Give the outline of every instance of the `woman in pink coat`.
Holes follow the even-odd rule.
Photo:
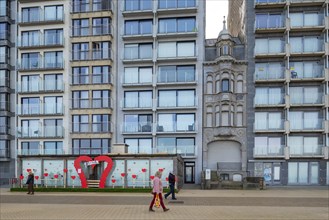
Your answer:
[[[152,189],[153,199],[149,207],[149,211],[154,212],[153,207],[153,206],[155,202],[156,197],[157,193],[159,195],[160,203],[162,207],[164,212],[168,211],[169,209],[165,207],[164,203],[163,202],[162,194],[163,192],[163,188],[161,180],[162,172],[158,171],[155,174],[155,176],[153,182],[153,191]]]

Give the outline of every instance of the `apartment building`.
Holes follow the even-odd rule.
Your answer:
[[[244,36],[248,45],[247,50],[248,63],[247,88],[248,95],[247,104],[248,170],[253,176],[264,176],[267,184],[273,185],[277,184],[284,185],[322,185],[329,184],[328,137],[328,19],[328,1],[322,0],[256,0],[254,1],[240,1],[240,5],[232,5],[229,15],[230,28],[235,34],[239,30],[246,31],[239,36]],[[245,23],[233,23],[233,17],[237,15],[245,18]]]
[[[15,58],[16,54],[15,49],[16,23],[15,25],[16,15],[16,1],[2,0],[0,2],[0,184],[8,184],[8,178],[12,177],[15,172],[15,163],[16,159],[15,150],[15,78]]]

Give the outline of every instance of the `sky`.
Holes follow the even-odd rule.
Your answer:
[[[228,0],[206,0],[206,37],[207,39],[212,38],[217,38],[220,31],[222,30],[223,26],[223,16],[226,16],[227,19],[228,9]]]

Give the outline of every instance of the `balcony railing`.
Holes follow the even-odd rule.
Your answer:
[[[287,1],[285,0],[255,0],[255,3],[258,4],[265,4],[274,3],[272,4],[278,3],[282,3]]]
[[[300,79],[309,79],[324,78],[324,66],[322,65],[318,65],[309,70],[310,69],[295,70],[295,68],[293,67],[290,68],[291,80]]]
[[[51,62],[45,61],[42,59],[35,59],[31,60],[22,60],[21,63],[18,63],[18,70],[24,71],[25,70],[34,70],[51,69],[63,69],[64,67],[64,61],[62,62]]]
[[[71,154],[70,151],[64,150],[60,148],[56,149],[42,149],[42,146],[39,147],[41,148],[35,149],[18,149],[18,155],[24,156],[37,155],[64,155]]]
[[[10,134],[10,126],[4,125],[0,125],[0,134],[5,134],[6,135]]]
[[[146,123],[130,122],[125,122],[123,126],[123,132],[126,133],[137,133],[152,132],[153,130],[153,126],[151,122]]]
[[[0,101],[0,111],[10,111],[10,102],[8,101]]]
[[[112,82],[112,78],[113,78],[112,74],[108,73],[95,73],[93,74],[78,74],[72,75],[72,80],[71,85],[79,85],[96,84],[108,84]]]
[[[270,119],[268,120],[256,120],[256,122],[254,124],[254,131],[277,131],[284,130],[284,121],[283,119],[279,120],[274,119]]]
[[[20,93],[35,93],[39,92],[64,91],[64,84],[62,80],[42,80],[36,81],[30,80],[30,81],[18,83],[17,88],[17,92]]]
[[[255,106],[270,106],[284,104],[285,102],[284,98],[284,94],[282,93],[275,93],[273,94],[256,94],[256,97],[254,99]]]
[[[170,132],[196,132],[196,130],[195,123],[193,122],[189,123],[191,124],[187,124],[183,125],[182,123],[172,122],[165,123],[167,122],[162,122],[157,124],[157,132],[165,132],[163,133]]]
[[[291,131],[310,130],[322,130],[323,128],[323,119],[311,119],[313,118],[308,119],[304,119],[300,118],[301,119],[296,119],[296,121],[294,120],[290,120],[290,129]]]
[[[253,153],[254,157],[272,158],[282,157],[286,156],[284,154],[284,147],[286,147],[282,145],[276,146],[268,146],[264,145],[266,146],[255,146],[254,150],[253,148]]]
[[[18,36],[18,39],[17,46],[22,48],[27,47],[43,47],[60,46],[64,46],[65,39],[63,38],[63,34],[61,35],[55,35],[51,36],[49,35],[48,34],[47,39],[45,35],[39,34],[39,36],[34,38],[30,38],[29,40],[24,40],[24,37],[20,36]]]
[[[113,28],[111,24],[107,24],[109,25],[101,25],[88,27],[74,26],[72,28],[73,32],[72,33],[72,37],[80,37],[95,36],[110,35],[112,34],[112,30]]]
[[[41,7],[38,11],[38,12],[33,13],[29,13],[28,16],[24,17],[21,12],[18,17],[18,23],[21,24],[34,24],[43,23],[64,22],[64,19],[63,12],[61,13],[57,12],[57,14],[55,14],[60,16],[50,16],[45,14],[44,10],[41,9]]]
[[[111,108],[111,99],[109,98],[99,98],[95,99],[72,99],[71,104],[72,102],[72,109],[80,109],[97,108]]]
[[[1,75],[0,80],[0,87],[6,87],[10,88],[10,78],[8,77],[2,77]]]
[[[324,41],[317,40],[314,38],[312,45],[308,44],[304,41],[300,46],[300,44],[296,45],[297,44],[293,45],[290,42],[291,52],[292,53],[309,53],[324,52]]]
[[[186,145],[184,146],[157,146],[157,147],[153,149],[153,153],[164,154],[179,154],[184,157],[189,156],[195,156],[195,152],[196,146],[194,145]]]
[[[323,156],[322,150],[323,146],[324,145],[316,145],[314,146],[305,146],[293,147],[289,147],[289,152],[291,157],[316,157]]]
[[[294,105],[304,105],[315,104],[319,104],[324,103],[323,94],[324,93],[317,93],[307,94],[303,92],[303,93],[294,94],[290,94],[290,103]]]
[[[124,98],[124,99],[121,104],[122,107],[126,109],[147,109],[152,108],[154,99],[145,98],[138,100],[139,99],[128,98]]]
[[[272,69],[270,70],[256,71],[255,76],[255,80],[276,80],[285,79],[285,69],[283,66],[282,68]]]
[[[20,138],[63,138],[64,136],[64,127],[62,126],[41,126],[39,127],[18,127],[17,130],[17,137]]]
[[[10,150],[8,149],[0,149],[0,158],[10,158]]]
[[[62,115],[64,112],[64,107],[62,103],[39,103],[41,104],[37,104],[19,105],[17,107],[17,114],[22,116],[27,115],[31,116],[34,115]]]
[[[111,122],[109,121],[102,121],[98,123],[72,123],[72,133],[107,133],[111,132]]]
[[[285,27],[284,18],[285,17],[281,17],[281,19],[279,20],[272,20],[269,18],[268,17],[266,22],[261,19],[256,21],[255,25],[255,29],[274,29],[283,28]]]
[[[105,1],[104,0],[102,1],[90,3],[91,2],[85,2],[79,1],[81,2],[75,1],[77,2],[71,1],[71,13],[81,13],[88,12],[107,11],[111,11],[113,6],[112,5],[112,0]]]
[[[104,50],[88,50],[76,51],[72,51],[72,60],[75,61],[92,60],[105,60],[110,59],[112,58],[111,53],[112,55],[112,51],[111,49],[107,50],[103,49]]]

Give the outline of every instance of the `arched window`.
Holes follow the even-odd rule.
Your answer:
[[[207,79],[207,92],[206,90],[207,94],[213,94],[213,85],[212,76],[208,76]]]
[[[211,127],[213,126],[212,119],[212,107],[210,106],[207,107],[206,120],[206,127]]]
[[[222,92],[229,92],[230,90],[230,84],[229,79],[223,79],[222,82],[221,86],[222,90]]]

